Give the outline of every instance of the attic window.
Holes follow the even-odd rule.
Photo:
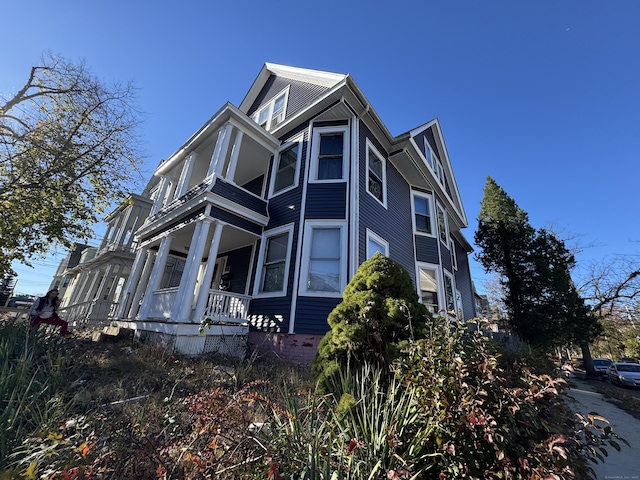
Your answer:
[[[428,164],[434,172],[435,175],[439,182],[444,186],[446,182],[445,174],[443,165],[441,161],[437,156],[431,147],[426,137],[424,137],[425,152],[425,156],[427,160]]]
[[[257,111],[252,115],[252,119],[258,123],[259,125],[267,130],[271,130],[284,121],[285,117],[289,87],[287,88],[274,97],[272,100]]]

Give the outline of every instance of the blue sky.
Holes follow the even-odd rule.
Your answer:
[[[638,224],[640,152],[640,2],[633,0],[604,1],[562,0],[530,2],[462,0],[371,2],[341,0],[318,2],[268,1],[140,1],[36,0],[29,2],[6,0],[0,6],[3,27],[0,31],[0,93],[18,90],[45,49],[75,60],[84,59],[93,72],[106,81],[135,81],[144,120],[141,132],[147,157],[145,167],[148,175],[227,101],[238,105],[265,61],[352,75],[392,133],[397,135],[438,116],[469,221],[466,237],[472,242],[486,175],[491,175],[529,215],[532,225],[539,228],[552,223],[567,234],[578,235],[581,244],[595,244],[577,257],[583,264],[616,254],[640,253],[640,228]],[[63,253],[37,262],[34,271],[17,264],[19,293],[44,293]],[[474,262],[471,275],[481,290],[483,270]]]

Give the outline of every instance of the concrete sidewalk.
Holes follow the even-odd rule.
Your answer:
[[[640,480],[640,421],[619,408],[613,403],[607,401],[603,395],[597,392],[586,382],[571,377],[570,382],[575,386],[569,389],[568,393],[573,399],[568,398],[568,404],[578,413],[585,415],[591,412],[595,412],[604,417],[609,421],[613,431],[629,442],[630,446],[622,443],[620,453],[612,447],[606,447],[609,454],[605,459],[605,463],[591,464],[595,472],[598,480]]]

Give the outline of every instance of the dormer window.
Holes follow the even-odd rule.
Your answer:
[[[426,137],[424,137],[425,155],[428,164],[434,172],[434,173],[440,184],[444,186],[446,181],[445,176],[444,168],[442,163],[431,147]]]
[[[259,125],[267,130],[271,130],[284,121],[285,117],[289,87],[288,87],[277,95],[268,103],[254,113],[252,117]]]

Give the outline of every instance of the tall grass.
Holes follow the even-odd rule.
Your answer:
[[[25,324],[11,320],[5,320],[0,322],[0,426],[0,471],[5,469],[10,459],[10,454],[22,441],[26,436],[60,418],[68,409],[63,396],[69,373],[69,363],[64,354],[63,346],[58,344],[56,340],[47,338],[43,332],[31,331]]]

